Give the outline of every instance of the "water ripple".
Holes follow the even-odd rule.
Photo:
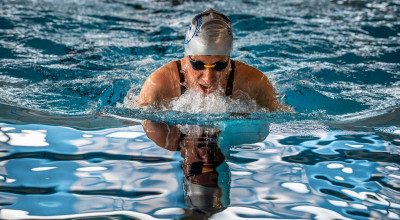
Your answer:
[[[115,160],[136,161],[146,163],[158,163],[171,162],[175,161],[168,158],[156,157],[148,157],[129,155],[120,155],[110,154],[102,152],[93,152],[82,154],[76,154],[72,155],[56,153],[52,152],[44,151],[39,151],[37,152],[32,152],[14,153],[6,156],[0,157],[0,161],[6,161],[14,159],[24,159],[28,158],[37,159],[42,159],[52,161],[70,161],[81,160],[88,161],[111,160]]]
[[[321,1],[281,0],[261,1],[252,0],[218,1],[144,1],[127,2],[122,0],[102,1],[40,1],[3,1],[0,10],[0,135],[0,218],[8,219],[129,218],[147,219],[160,218],[179,219],[183,218],[212,219],[271,218],[372,219],[399,218],[399,153],[400,139],[398,133],[400,86],[400,4],[398,0],[371,0],[361,1],[341,0]],[[276,89],[280,101],[294,108],[295,112],[269,112],[246,105],[224,105],[226,100],[217,99],[199,110],[197,100],[187,99],[184,108],[158,110],[133,108],[142,84],[151,73],[166,63],[182,58],[184,33],[192,16],[210,6],[227,14],[232,20],[235,42],[232,58],[248,63],[264,72]],[[199,161],[210,148],[166,149],[159,147],[146,136],[141,124],[144,120],[169,124],[192,134],[190,128],[196,127],[198,131],[220,131],[218,138],[205,139],[219,147],[225,161],[215,171],[207,162],[191,165],[186,154],[194,154]],[[212,189],[191,183],[193,180],[219,186]],[[183,137],[171,133],[175,142]],[[198,140],[187,136],[185,140]],[[170,146],[181,146],[174,142]]]

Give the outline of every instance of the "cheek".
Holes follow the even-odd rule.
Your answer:
[[[216,72],[215,75],[216,82],[218,82],[220,84],[225,82],[227,78],[227,73],[223,72]]]
[[[203,72],[201,71],[191,71],[188,75],[188,81],[191,83],[197,83],[198,81],[202,80],[203,74]],[[212,73],[215,81],[213,82],[221,83],[225,82],[225,81],[227,78],[227,74],[229,74],[225,71],[221,72],[218,72],[216,71]]]
[[[193,74],[195,79],[201,79],[203,75],[204,74],[200,71],[197,71]]]
[[[228,77],[226,77],[227,75],[227,73],[223,72],[218,72],[217,75],[218,79],[222,80]]]
[[[200,78],[201,80],[202,74],[200,71],[192,71],[192,72],[188,74],[188,80],[191,82],[195,82],[199,80]]]

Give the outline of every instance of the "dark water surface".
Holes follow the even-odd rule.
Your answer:
[[[110,218],[125,219],[239,219],[243,218],[284,219],[310,218],[325,219],[400,219],[400,4],[399,0],[333,1],[195,1],[36,1],[0,1],[0,219]],[[129,108],[148,75],[164,64],[182,57],[185,30],[193,16],[210,7],[223,12],[231,19],[235,38],[232,58],[251,64],[265,73],[276,88],[280,101],[293,107],[296,113],[270,113],[253,109],[248,105],[226,106],[217,101],[194,112],[188,109],[155,111]]]

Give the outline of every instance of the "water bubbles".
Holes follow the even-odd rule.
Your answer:
[[[205,95],[191,88],[179,97],[172,100],[169,106],[170,110],[191,113],[195,114],[198,113],[224,113],[229,112],[244,113],[248,113],[262,111],[266,112],[266,110],[258,105],[254,100],[248,99],[244,101],[238,100],[223,96],[219,95],[222,89],[220,87],[219,90],[209,94]]]

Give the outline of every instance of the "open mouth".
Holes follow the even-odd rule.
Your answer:
[[[214,90],[213,88],[209,86],[205,86],[200,84],[200,87],[203,93],[205,94],[209,94],[215,91]]]

